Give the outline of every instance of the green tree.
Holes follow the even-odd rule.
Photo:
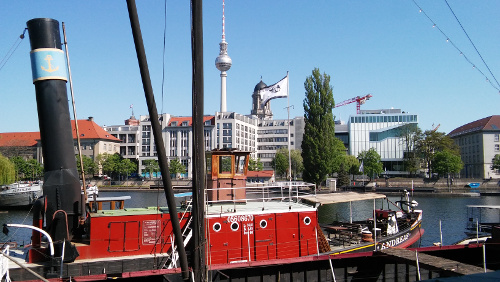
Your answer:
[[[251,171],[262,171],[263,169],[263,164],[260,159],[260,158],[255,159],[251,157],[250,157],[249,161],[248,170]]]
[[[290,151],[291,167],[294,180],[295,179],[296,179],[298,174],[302,173],[304,169],[303,160],[300,150],[296,149],[294,149]]]
[[[446,175],[450,173],[459,173],[461,169],[462,169],[464,165],[459,155],[456,154],[448,150],[443,150],[445,151],[440,151],[435,153],[433,163],[432,161],[432,166],[433,171],[441,175]]]
[[[380,155],[378,154],[374,148],[371,148],[367,151],[363,151],[359,153],[358,158],[361,162],[361,164],[363,167],[363,172],[369,176],[371,181],[374,176],[383,172],[383,164],[382,164]]]
[[[121,179],[121,175],[125,175],[127,179],[129,174],[135,171],[137,171],[137,167],[136,163],[132,162],[131,160],[126,158],[122,158],[118,163],[116,167],[116,171],[119,175],[120,181]]]
[[[349,174],[356,175],[360,174],[359,167],[360,169],[360,163],[358,159],[354,156],[345,154],[347,155],[344,156],[344,160],[343,162],[345,169]]]
[[[282,176],[284,175],[288,177],[287,173],[290,167],[289,164],[289,152],[287,148],[283,147],[276,151],[275,157],[273,160],[273,165],[276,170],[276,174]],[[292,149],[290,153],[291,166],[292,174],[292,178],[296,179],[298,174],[302,172],[304,168],[303,163],[303,159],[300,150],[296,149]]]
[[[420,167],[420,159],[417,153],[417,144],[421,141],[423,137],[423,133],[421,129],[416,124],[412,123],[410,124],[406,124],[400,127],[399,128],[398,136],[400,139],[401,144],[403,148],[403,160],[405,171],[409,172],[410,176],[415,174],[419,171]]]
[[[432,176],[433,168],[432,163],[434,159],[436,153],[440,151],[447,150],[454,154],[459,155],[459,148],[449,136],[442,132],[438,132],[434,130],[426,130],[423,134],[423,138],[419,140],[416,145],[417,152],[423,160],[425,166],[428,171],[430,177]]]
[[[492,160],[492,162],[491,169],[493,170],[497,169],[496,170],[500,169],[500,155],[498,154],[496,154]]]
[[[7,158],[0,154],[0,185],[6,185],[15,182],[16,176],[16,171],[14,163],[12,162]]]
[[[25,177],[26,178],[30,178],[34,180],[39,179],[43,174],[43,166],[35,159],[29,159],[28,162],[27,160],[23,169],[23,173]]]
[[[115,176],[116,177],[119,173],[119,163],[122,161],[123,157],[119,154],[117,153],[113,154],[109,154],[105,153],[103,154],[99,154],[96,161],[98,165],[102,171],[104,173],[111,177],[111,176]]]
[[[171,161],[170,159],[169,169],[170,173],[174,175],[174,179],[175,177],[176,179],[178,174],[182,174],[186,172],[186,167],[177,159],[172,159]]]
[[[303,180],[314,183],[318,186],[325,180],[328,174],[332,172],[335,151],[334,144],[335,139],[334,134],[335,128],[333,116],[334,101],[332,91],[330,84],[330,76],[326,74],[321,75],[319,69],[315,68],[312,72],[312,75],[306,78],[304,85],[305,89],[305,98],[303,102],[305,127],[302,144],[302,154],[304,167]]]
[[[338,181],[337,185],[340,187],[348,186],[350,183],[350,181],[348,173],[343,162],[342,164],[341,162],[340,167],[338,173]]]
[[[97,165],[92,158],[88,157],[89,156],[82,155],[83,164],[84,170],[86,177],[90,177],[95,175],[94,174],[98,171],[96,171]],[[81,170],[80,159],[77,154],[76,156],[77,168],[80,173],[81,173]]]
[[[275,156],[273,160],[273,165],[275,169],[276,173],[277,176],[278,174],[281,178],[282,177],[287,174],[288,168],[288,150],[285,148],[281,148],[276,151],[276,152]]]
[[[26,160],[22,157],[18,156],[17,156],[10,158],[10,160],[13,163],[15,171],[16,177],[16,178],[20,179],[24,178],[24,171],[23,173],[24,168],[26,165]]]
[[[332,143],[333,150],[333,154],[332,161],[331,165],[332,169],[331,173],[339,172],[340,168],[340,165],[346,160],[347,152],[347,151],[344,144],[340,139],[335,137],[333,140],[333,145]],[[347,170],[347,165],[346,167],[344,163],[344,169]]]
[[[160,171],[160,168],[157,160],[151,159],[147,159],[149,160],[145,160],[141,163],[143,164],[145,168],[142,170],[149,173],[149,177],[151,180],[153,173],[156,173]]]

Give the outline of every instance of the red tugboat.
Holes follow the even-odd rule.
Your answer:
[[[124,198],[96,198],[90,203],[82,193],[75,160],[63,66],[58,22],[51,19],[32,19],[28,24],[32,53],[33,79],[36,91],[45,172],[44,197],[34,204],[33,240],[29,255],[29,268],[37,273],[39,279],[46,277],[82,277],[95,280],[116,277],[148,276],[182,272],[184,279],[189,279],[189,269],[185,249],[189,250],[194,280],[203,280],[203,267],[208,266],[212,269],[222,268],[230,265],[277,264],[311,258],[316,255],[375,250],[385,247],[407,247],[421,236],[420,227],[422,212],[414,209],[415,204],[406,199],[402,200],[397,211],[377,210],[366,221],[335,222],[323,225],[318,224],[318,205],[365,199],[377,199],[385,196],[377,194],[339,194],[316,195],[314,186],[289,182],[276,187],[262,187],[259,191],[245,187],[250,152],[232,151],[214,151],[203,154],[203,108],[195,109],[202,101],[193,102],[193,132],[198,136],[195,148],[193,187],[193,203],[176,207],[163,146],[157,146],[159,162],[162,172],[168,208],[123,208]],[[163,144],[154,99],[148,95],[150,84],[145,90],[156,144]],[[39,70],[47,61],[51,62],[51,71],[57,68],[63,72],[44,73]],[[133,22],[138,22],[135,10],[130,15],[135,39],[142,45]],[[198,3],[193,8],[194,23],[201,24]],[[15,280],[35,279],[20,271]],[[101,209],[106,202],[112,205],[110,210]],[[138,58],[144,55],[138,46]],[[120,209],[113,209],[116,203],[120,203]],[[127,1],[130,11],[134,3]],[[193,88],[198,89],[199,84],[194,83]],[[141,74],[145,71],[140,62]],[[203,81],[199,77],[193,81]],[[193,64],[198,68],[203,65]]]
[[[420,227],[423,212],[412,209],[412,203],[407,199],[398,202],[401,208],[395,211],[387,209],[375,209],[376,221],[371,218],[364,221],[333,222],[329,224],[319,224],[317,204],[329,204],[386,198],[383,194],[346,192],[326,194],[314,194],[314,186],[306,183],[292,183],[284,182],[277,186],[257,187],[245,187],[250,152],[234,150],[215,150],[206,154],[207,178],[205,217],[207,247],[206,252],[207,265],[217,265],[297,258],[327,253],[338,254],[351,252],[372,251],[392,247],[408,247],[419,239],[423,232]],[[177,266],[173,229],[167,208],[158,207],[103,210],[94,210],[97,206],[91,201],[93,212],[89,212],[84,227],[88,232],[80,238],[73,240],[79,255],[76,260],[107,258],[123,258],[135,256],[164,255],[168,258],[165,263],[165,268],[173,268]],[[184,244],[188,246],[192,233],[191,204],[179,206],[178,217],[183,234]],[[34,262],[42,260],[48,254],[44,246],[32,247],[30,258]],[[112,198],[98,197],[99,206],[106,202],[114,204],[123,202],[122,198]],[[34,254],[45,254],[39,258]],[[42,227],[41,222],[37,227]]]

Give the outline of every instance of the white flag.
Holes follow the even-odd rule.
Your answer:
[[[260,90],[260,94],[262,107],[264,107],[267,102],[272,99],[279,98],[284,98],[288,96],[288,75],[278,82],[270,86],[264,88]]]

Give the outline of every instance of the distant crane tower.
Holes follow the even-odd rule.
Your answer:
[[[346,105],[352,103],[356,102],[357,104],[357,114],[360,114],[360,108],[361,104],[363,104],[373,96],[371,94],[367,94],[367,95],[361,97],[359,96],[346,100],[335,105],[335,108],[338,107]]]

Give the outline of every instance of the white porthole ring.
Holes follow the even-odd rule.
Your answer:
[[[213,229],[215,232],[219,232],[221,229],[221,224],[218,222],[217,222],[213,224]]]
[[[303,221],[305,225],[310,225],[311,223],[312,222],[310,217],[306,216],[307,217],[304,217]]]
[[[238,222],[235,222],[231,223],[231,230],[233,231],[237,231],[239,229],[239,225]]]
[[[259,224],[262,229],[265,229],[267,226],[267,221],[264,219],[262,219]]]

